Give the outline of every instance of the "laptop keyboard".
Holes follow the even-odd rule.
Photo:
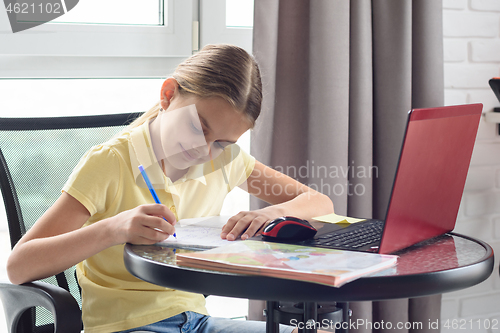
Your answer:
[[[378,245],[381,239],[384,223],[385,221],[370,219],[365,221],[353,224],[341,230],[325,234],[318,236],[311,240],[307,241],[307,245],[331,248],[356,249],[360,248],[369,244],[373,244]]]

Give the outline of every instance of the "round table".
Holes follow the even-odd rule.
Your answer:
[[[487,279],[493,270],[494,262],[493,251],[489,245],[479,240],[459,234],[450,233],[418,244],[396,253],[399,257],[396,265],[383,271],[357,279],[338,288],[314,283],[262,276],[234,274],[223,272],[204,270],[177,266],[175,262],[175,254],[173,249],[156,245],[148,246],[126,244],[124,251],[125,266],[134,276],[151,283],[175,289],[204,294],[272,301],[286,301],[310,303],[323,302],[345,302],[417,297],[443,293],[470,287]]]

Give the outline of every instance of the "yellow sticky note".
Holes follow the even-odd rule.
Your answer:
[[[332,213],[333,214],[322,215],[324,216],[314,217],[313,219],[321,222],[332,223],[338,223],[349,224],[358,222],[366,220],[367,219],[362,219],[343,216]]]

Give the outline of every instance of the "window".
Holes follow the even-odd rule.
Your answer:
[[[78,6],[84,9],[86,0],[79,2],[75,8],[59,18],[58,23],[48,23],[20,32],[13,34],[8,33],[0,35],[1,55],[81,56],[108,57],[112,56],[119,57],[163,57],[168,56],[185,57],[190,55],[192,51],[192,31],[193,5],[192,1],[180,0],[164,0],[163,5],[167,16],[162,25],[125,25],[103,24],[68,24],[59,22],[70,18],[86,21],[86,18],[78,19]],[[0,30],[11,31],[10,25],[6,11],[0,9]],[[106,19],[110,21],[124,21],[123,17],[115,15]],[[145,3],[149,3],[154,0],[137,0],[136,3],[141,6]],[[102,21],[100,17],[96,14],[93,21]]]
[[[229,43],[241,46],[249,52],[252,52],[253,14],[253,0],[200,0],[200,44],[203,45],[215,43]]]
[[[64,116],[121,113],[147,111],[158,102],[160,88],[164,78],[112,78],[108,79],[0,79],[0,117],[33,117]],[[248,194],[237,187],[231,194],[224,203],[222,215],[235,214],[242,210],[249,210]],[[247,133],[237,142],[245,151],[249,151],[250,137]],[[7,222],[0,222],[3,226]]]
[[[76,7],[63,15],[50,22],[55,23],[69,23],[92,24],[112,24],[135,25],[164,25],[168,26],[168,21],[164,21],[164,17],[168,19],[168,7],[163,8],[163,0],[108,0],[104,1],[96,0],[87,0],[83,1],[79,1]]]
[[[200,47],[207,44],[218,43],[228,43],[237,45],[244,48],[248,52],[252,53],[253,15],[253,10],[254,0],[199,0],[200,24]],[[235,214],[242,210],[249,210],[249,194],[236,187],[225,200],[222,214]],[[243,150],[250,152],[250,132],[246,131],[239,140],[238,143]]]
[[[201,45],[209,43],[231,43],[244,47],[247,51],[252,52],[252,29],[241,19],[231,18],[232,6],[249,14],[248,4],[244,7],[241,2],[250,0],[227,0],[229,18],[226,19],[226,0],[134,0],[144,8],[151,5],[163,9],[163,23],[159,14],[155,17],[136,13],[134,18],[124,18],[121,12],[102,16],[104,10],[91,18],[77,12],[78,6],[82,9],[93,4],[101,5],[106,2],[119,3],[123,6],[133,3],[129,0],[81,0],[74,9],[54,21],[16,34],[12,34],[7,14],[0,6],[0,30],[7,32],[0,34],[0,116],[54,116],[146,111],[157,101],[162,80],[175,70],[176,65],[191,54],[193,49],[193,17],[201,21],[200,29]],[[248,193],[236,188],[226,199],[221,213],[225,215],[235,214],[241,210],[249,210]],[[0,203],[0,238],[4,247],[0,249],[0,282],[6,282],[5,264],[9,250],[6,218]],[[245,305],[229,305],[232,317],[246,314],[246,300],[235,300]],[[230,304],[226,299],[219,303],[217,298],[209,297],[209,304],[215,302],[211,307],[221,312],[212,314],[224,316],[229,312],[221,309],[220,304]],[[237,142],[244,150],[249,151],[251,137],[247,133]],[[0,333],[5,325],[2,311],[0,311]]]
[[[40,117],[86,115],[110,113],[120,113],[146,111],[154,105],[159,99],[159,90],[163,81],[162,78],[114,78],[109,79],[0,79],[0,89],[1,93],[0,104],[0,117]]]
[[[253,28],[254,0],[226,0],[226,27],[231,28]]]

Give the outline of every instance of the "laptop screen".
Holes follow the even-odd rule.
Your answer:
[[[410,111],[404,139],[387,214],[379,253],[390,253],[422,241],[450,231],[454,228],[466,179],[482,110],[482,104],[472,104],[437,108],[417,109]]]

